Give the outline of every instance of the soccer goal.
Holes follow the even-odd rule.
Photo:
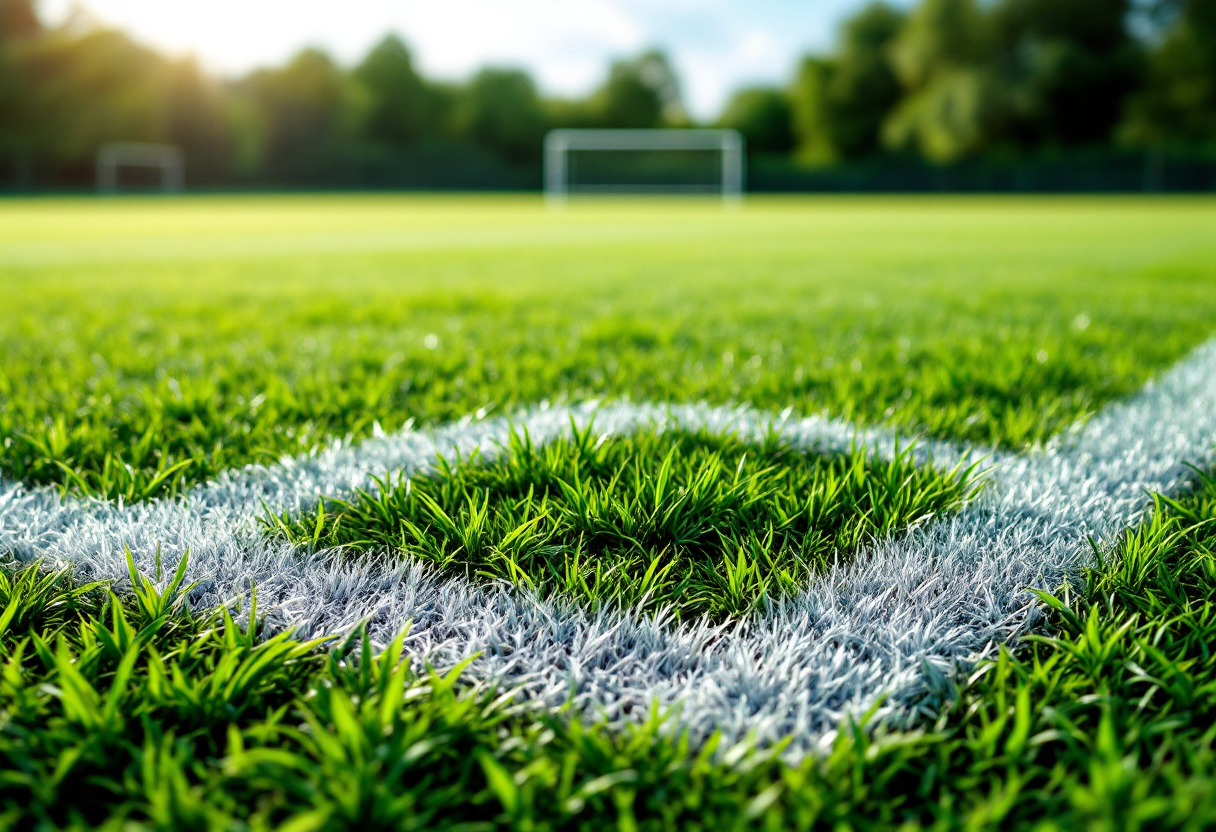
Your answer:
[[[152,143],[107,143],[99,149],[96,159],[96,182],[98,193],[116,193],[120,185],[120,174],[123,168],[138,168],[144,176],[138,180],[142,186],[147,181],[146,187],[156,187],[163,192],[170,193],[182,191],[184,176],[183,156],[180,148],[172,145]],[[154,176],[154,180],[144,179],[150,171]]]
[[[692,194],[719,195],[728,203],[739,201],[744,187],[744,140],[737,131],[717,129],[562,129],[549,132],[545,140],[545,189],[549,201],[560,203],[576,194]]]

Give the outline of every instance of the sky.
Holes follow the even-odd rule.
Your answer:
[[[173,54],[192,54],[213,71],[234,77],[258,66],[277,65],[304,46],[320,46],[345,64],[353,64],[386,33],[395,32],[409,44],[422,71],[430,77],[457,80],[486,65],[525,67],[548,95],[583,95],[602,81],[609,61],[656,45],[667,51],[682,80],[685,105],[696,119],[713,118],[734,89],[751,84],[785,84],[800,54],[829,47],[839,20],[858,5],[858,0],[43,0],[42,9],[50,21],[63,20],[73,6],[82,6],[101,22],[122,28],[142,42]]]

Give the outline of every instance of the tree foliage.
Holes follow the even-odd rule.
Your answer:
[[[539,156],[542,139],[547,127],[541,100],[533,81],[525,72],[519,70],[486,68],[477,73],[464,92],[460,107],[460,129],[469,138],[514,160],[526,160]]]
[[[1153,8],[1162,31],[1160,43],[1149,57],[1146,83],[1131,97],[1127,122],[1124,126],[1124,137],[1133,143],[1144,145],[1179,144],[1198,144],[1210,146],[1216,144],[1216,0],[1161,0]]]
[[[882,125],[887,113],[898,103],[901,91],[888,55],[892,42],[904,22],[903,13],[882,3],[872,3],[843,25],[840,51],[831,58],[807,58],[801,65],[794,82],[792,95],[800,156],[809,161],[832,161],[869,155],[879,150]]]
[[[409,49],[398,37],[390,35],[375,46],[353,73],[354,77],[369,93],[371,99],[364,127],[365,135],[372,140],[390,142],[405,142],[443,135],[451,102],[442,89],[428,83],[416,70]]]
[[[843,25],[838,48],[832,54],[805,59],[791,89],[799,153],[805,160],[822,162],[862,157],[882,151],[917,154],[942,163],[985,154],[1003,155],[1155,141],[1200,144],[1216,137],[1216,15],[1213,0],[1168,0],[1156,10],[1157,27],[1151,38],[1136,37],[1131,23],[1136,10],[1128,0],[923,0],[906,15],[877,3],[866,7]]]
[[[419,71],[405,42],[386,36],[353,68],[342,67],[318,49],[305,49],[285,63],[229,82],[209,76],[190,60],[172,60],[78,13],[56,27],[42,23],[33,0],[0,0],[0,187],[88,184],[97,147],[108,141],[161,141],[184,149],[189,184],[317,185],[352,180],[344,174],[372,162],[418,167],[422,148],[527,170],[538,168],[542,135],[554,127],[644,128],[688,126],[677,73],[663,52],[652,50],[613,62],[600,85],[578,100],[547,100],[524,70],[508,67],[485,68],[463,83],[439,83]],[[843,22],[834,49],[802,59],[788,86],[743,89],[731,98],[716,122],[742,131],[753,154],[794,154],[806,164],[840,163],[887,154],[917,156],[940,162],[1125,146],[1205,152],[1216,146],[1216,0],[1000,0],[921,0],[907,9],[874,0]]]
[[[648,51],[633,59],[615,62],[611,67],[605,84],[588,101],[593,121],[599,126],[610,128],[656,128],[670,122],[679,123],[684,117],[679,101],[679,84],[674,70],[663,53],[656,51]]]
[[[733,95],[727,104],[719,121],[719,126],[736,129],[744,135],[749,149],[753,151],[776,153],[788,153],[794,144],[793,117],[790,98],[780,89],[761,87],[743,89]]]

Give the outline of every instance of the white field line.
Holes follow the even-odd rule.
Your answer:
[[[645,717],[652,702],[678,707],[678,721],[700,737],[719,729],[729,741],[753,734],[762,742],[792,735],[795,754],[829,743],[844,713],[860,713],[887,694],[881,715],[900,720],[919,707],[930,707],[947,677],[1034,623],[1037,612],[1026,587],[1054,588],[1085,561],[1090,535],[1106,540],[1136,521],[1148,504],[1146,490],[1175,491],[1186,481],[1185,461],[1209,465],[1216,449],[1216,346],[1208,342],[1131,399],[1111,406],[1038,452],[996,459],[984,494],[960,513],[931,521],[895,539],[881,541],[813,580],[806,590],[759,617],[729,626],[672,622],[627,611],[587,612],[576,605],[440,576],[414,560],[311,552],[263,537],[255,525],[264,503],[276,511],[310,509],[319,494],[340,495],[389,470],[418,470],[440,453],[494,452],[510,431],[506,421],[464,422],[428,433],[407,432],[282,463],[228,474],[179,498],[131,506],[60,497],[53,491],[0,483],[0,552],[76,564],[94,577],[125,580],[125,543],[146,569],[159,545],[169,569],[188,547],[191,577],[202,582],[190,601],[200,609],[241,597],[253,585],[273,627],[296,627],[302,635],[343,633],[367,618],[374,638],[382,643],[412,621],[409,649],[414,659],[443,667],[480,652],[467,677],[509,684],[540,705],[558,708],[572,697],[577,707],[617,722]],[[756,433],[772,427],[793,443],[809,448],[840,449],[856,442],[888,457],[897,438],[882,428],[861,429],[819,416],[791,422],[742,409],[618,404],[536,410],[519,421],[539,443],[565,431],[571,415],[615,433],[656,421]],[[969,452],[943,443],[922,443],[917,456],[950,466]]]

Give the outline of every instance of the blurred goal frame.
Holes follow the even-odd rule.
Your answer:
[[[559,129],[548,132],[544,142],[544,178],[546,199],[551,204],[564,204],[572,195],[580,193],[613,194],[704,194],[718,192],[724,203],[736,204],[741,200],[744,187],[744,138],[738,131],[727,129]],[[627,184],[617,188],[607,186],[590,191],[581,189],[570,181],[569,155],[572,151],[623,152],[652,151],[708,151],[718,151],[721,157],[720,178],[717,186],[712,191],[700,186]]]
[[[119,169],[125,167],[157,168],[160,172],[160,191],[164,193],[179,193],[184,187],[184,161],[181,149],[175,145],[154,143],[114,142],[102,145],[96,155],[96,187],[98,192],[104,194],[116,194],[119,188]]]

